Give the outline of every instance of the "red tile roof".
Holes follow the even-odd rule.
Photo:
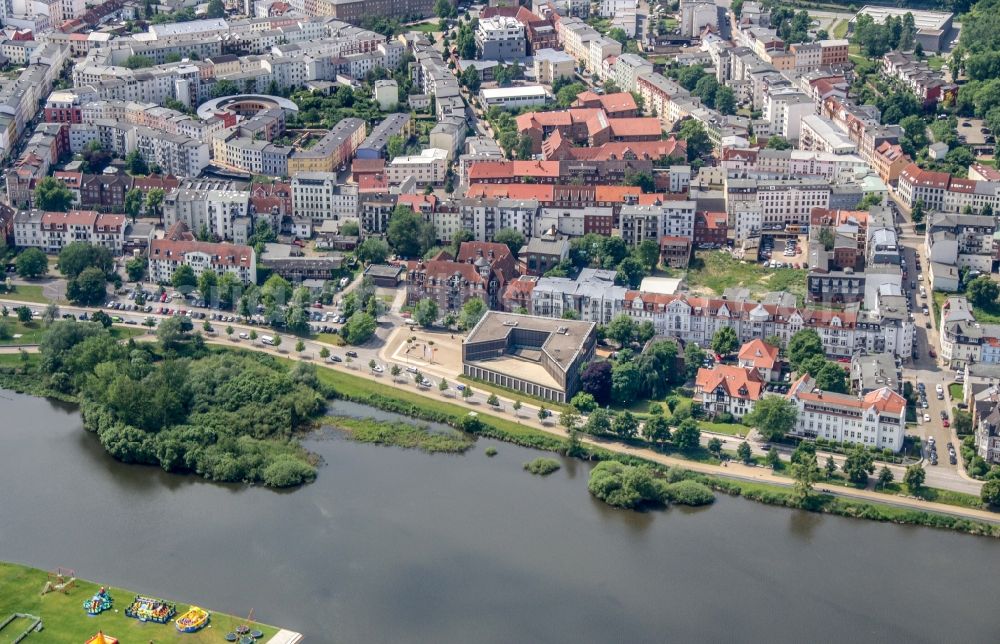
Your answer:
[[[653,136],[658,137],[662,135],[662,127],[659,119],[652,117],[635,117],[633,118],[620,118],[608,119],[608,123],[614,136],[616,137],[635,136]]]
[[[738,354],[738,358],[741,363],[748,362],[755,368],[773,369],[777,361],[779,350],[778,348],[764,343],[760,338],[755,338],[742,346]]]
[[[637,111],[638,107],[632,94],[628,92],[620,92],[609,94],[599,95],[591,91],[585,91],[578,95],[576,104],[589,107],[594,106],[599,106],[612,115],[619,112],[632,111]]]
[[[755,401],[760,399],[763,391],[763,382],[759,374],[756,370],[727,365],[717,365],[711,369],[700,368],[697,373],[696,382],[696,387],[699,391],[708,393],[713,392],[722,387],[728,396],[745,400]]]
[[[161,260],[168,259],[183,262],[186,255],[190,253],[203,253],[211,256],[213,265],[235,266],[250,268],[253,264],[253,250],[248,246],[224,243],[211,243],[195,241],[177,241],[166,239],[155,239],[150,242],[150,258],[154,260]]]

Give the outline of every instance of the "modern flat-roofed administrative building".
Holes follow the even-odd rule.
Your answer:
[[[593,357],[596,341],[596,323],[547,318],[493,311],[488,311],[473,329],[463,344],[463,370],[465,375],[544,399],[564,403],[570,399],[579,387],[579,367]]]

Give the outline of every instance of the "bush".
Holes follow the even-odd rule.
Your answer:
[[[498,450],[494,447],[491,446],[486,448],[485,453],[488,457],[492,457],[498,454]]]
[[[292,458],[284,457],[276,460],[264,469],[262,478],[265,485],[272,487],[290,487],[313,481],[317,477],[315,468],[299,460]]]
[[[524,464],[523,468],[527,471],[535,475],[546,476],[558,470],[561,466],[559,462],[554,459],[540,457],[528,462]]]
[[[710,488],[703,484],[692,480],[684,480],[667,485],[667,495],[672,502],[684,505],[695,506],[707,505],[713,503],[715,499],[715,495]]]
[[[591,494],[612,506],[631,509],[649,504],[662,505],[668,500],[667,485],[664,481],[654,478],[650,467],[628,465],[615,461],[605,461],[598,464],[591,472],[587,487]]]

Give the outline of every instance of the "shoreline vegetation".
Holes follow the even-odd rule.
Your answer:
[[[472,435],[496,439],[522,446],[595,461],[616,461],[625,465],[647,468],[659,479],[667,475],[674,481],[690,480],[700,483],[715,491],[773,505],[878,521],[949,529],[970,534],[1000,538],[1000,525],[953,515],[892,505],[892,495],[887,495],[885,503],[844,497],[814,490],[804,494],[794,488],[792,478],[787,486],[690,471],[678,466],[670,467],[636,456],[615,452],[593,445],[585,445],[493,415],[470,413],[468,409],[450,402],[435,399],[331,369],[312,366],[308,369],[309,378],[316,377],[311,386],[329,398],[340,398],[428,422],[443,423]],[[28,377],[37,367],[40,357],[23,353],[19,355],[0,355],[0,386],[21,392],[75,401],[74,397]],[[383,422],[361,430],[360,435],[370,442],[386,442],[385,438],[391,435],[396,441],[407,434],[398,430],[387,430]],[[211,355],[230,354],[231,358],[250,359],[255,352],[239,349],[206,349],[203,344],[201,348]],[[293,368],[300,364],[290,359],[264,355],[254,358],[258,362]],[[406,439],[420,449],[421,437],[410,436]],[[294,437],[289,444],[300,450]],[[315,474],[314,464],[304,464]],[[137,345],[131,341],[125,346],[134,349]]]
[[[147,590],[134,591],[78,578],[66,592],[56,591],[41,595],[41,591],[47,582],[56,580],[54,575],[47,571],[11,562],[0,562],[0,606],[5,608],[1,620],[11,613],[25,613],[41,617],[43,629],[41,635],[31,634],[25,641],[29,643],[40,637],[42,641],[83,642],[100,631],[123,642],[162,642],[181,641],[192,644],[221,641],[224,634],[245,623],[247,618],[211,611],[211,627],[192,633],[179,633],[171,622],[162,625],[151,622],[144,623],[125,616],[125,609],[137,594],[153,594]],[[101,586],[105,587],[113,599],[113,608],[91,617],[81,608],[83,601],[93,596]],[[262,631],[265,636],[260,641],[267,641],[279,631],[276,627],[254,622],[252,628]],[[187,604],[176,603],[177,615],[181,615],[191,607]],[[8,628],[1,632],[6,637]],[[12,632],[11,639],[17,634]]]

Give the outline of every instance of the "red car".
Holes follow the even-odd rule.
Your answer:
[[[936,351],[932,348],[930,349],[929,349],[928,353],[930,357],[935,358],[937,357]]]
[[[947,428],[950,427],[950,423],[948,419],[945,419],[941,422],[943,423],[943,427]]]

